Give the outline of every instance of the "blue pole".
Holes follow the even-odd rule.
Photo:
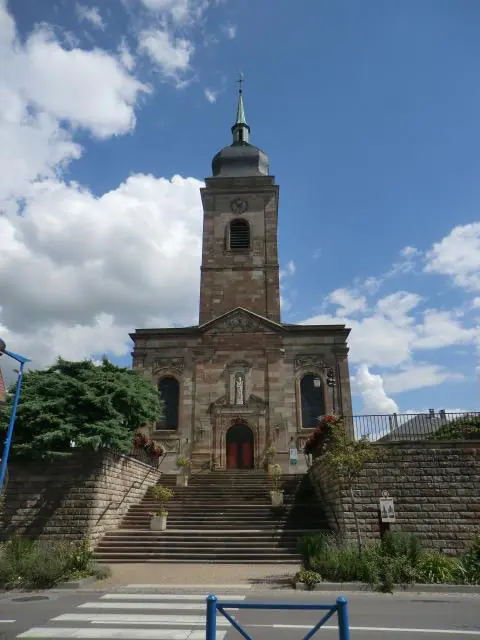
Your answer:
[[[337,606],[337,610],[339,631],[339,640],[350,640],[349,626],[348,617],[347,600],[342,596],[338,597],[336,602]]]
[[[206,640],[216,640],[216,614],[217,600],[216,596],[212,594],[207,596],[206,603]]]
[[[17,409],[19,400],[23,376],[23,370],[26,363],[31,361],[21,355],[5,350],[3,341],[0,341],[0,343],[3,348],[0,352],[11,357],[20,363],[19,373],[18,375],[15,394],[10,417],[1,463],[0,474],[0,495],[3,495],[4,491],[4,487],[7,470],[8,458],[10,450]]]

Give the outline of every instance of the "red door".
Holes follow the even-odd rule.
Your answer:
[[[237,468],[237,442],[228,442],[227,445],[227,469],[233,469]]]
[[[248,442],[244,442],[242,445],[242,450],[241,463],[240,468],[247,469],[252,468],[252,457],[253,459],[252,443]]]

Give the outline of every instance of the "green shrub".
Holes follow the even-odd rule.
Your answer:
[[[109,578],[111,575],[111,568],[107,565],[100,565],[93,562],[90,566],[90,571],[91,575],[95,577],[98,580],[103,580]]]
[[[392,592],[396,584],[406,585],[414,582],[433,583],[458,583],[469,582],[473,584],[480,583],[480,536],[476,539],[461,561],[435,552],[427,552],[423,550],[421,542],[415,535],[398,532],[389,532],[382,541],[372,541],[367,543],[360,553],[354,544],[344,542],[340,543],[330,534],[303,537],[298,547],[303,559],[304,570],[308,572],[312,571],[320,575],[326,580],[337,582],[350,581],[360,581],[368,584],[374,589],[386,592]]]
[[[480,416],[465,416],[451,421],[442,426],[433,433],[428,436],[428,439],[433,440],[465,440],[480,439]]]
[[[463,570],[463,577],[465,582],[476,585],[480,584],[480,534],[477,534],[468,549],[461,559],[461,562]]]
[[[61,582],[71,579],[101,574],[99,577],[107,577],[108,568],[100,570],[95,568],[92,561],[92,554],[88,540],[86,539],[79,543],[56,543],[45,541],[32,542],[15,536],[0,546],[0,588],[50,588]]]
[[[322,581],[322,577],[318,572],[310,570],[302,569],[295,575],[294,580],[295,584],[299,582],[305,584],[308,588],[313,589],[314,586]]]
[[[462,571],[462,566],[460,562],[454,558],[447,556],[435,551],[431,551],[423,554],[416,569],[416,578],[419,583],[434,584],[457,583],[461,577]]]
[[[329,553],[331,548],[334,543],[334,539],[331,534],[325,533],[327,534],[315,534],[306,536],[300,539],[297,546],[299,552],[302,557],[302,564],[305,569],[311,569],[312,561]]]

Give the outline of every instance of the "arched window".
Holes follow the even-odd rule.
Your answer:
[[[319,376],[312,374],[305,374],[300,381],[301,409],[302,413],[302,428],[312,428],[317,425],[319,417],[325,415],[325,406],[322,382]]]
[[[248,223],[244,220],[234,220],[230,223],[229,236],[229,248],[234,251],[239,250],[248,250],[250,247],[250,228]]]
[[[179,408],[179,383],[174,377],[168,376],[159,380],[159,392],[161,401],[163,401],[163,419],[159,421],[157,429],[174,430],[178,428]]]

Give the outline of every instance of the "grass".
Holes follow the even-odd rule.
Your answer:
[[[0,545],[0,588],[6,589],[19,588],[31,589],[46,588],[51,588],[62,582],[93,576],[102,579],[108,577],[110,568],[95,565],[87,538],[80,543],[34,541],[26,540],[16,536]]]
[[[413,583],[446,584],[480,584],[480,535],[476,537],[467,552],[461,558],[454,558],[435,551],[427,551],[423,549],[421,542],[415,535],[396,532],[388,534],[382,541],[369,541],[360,553],[356,545],[339,541],[333,536],[328,534],[307,536],[300,541],[299,548],[303,562],[303,569],[295,576],[294,581],[304,583],[311,587],[314,581],[350,582],[358,581],[369,584],[374,589],[386,592],[392,592],[396,584],[404,585]]]

